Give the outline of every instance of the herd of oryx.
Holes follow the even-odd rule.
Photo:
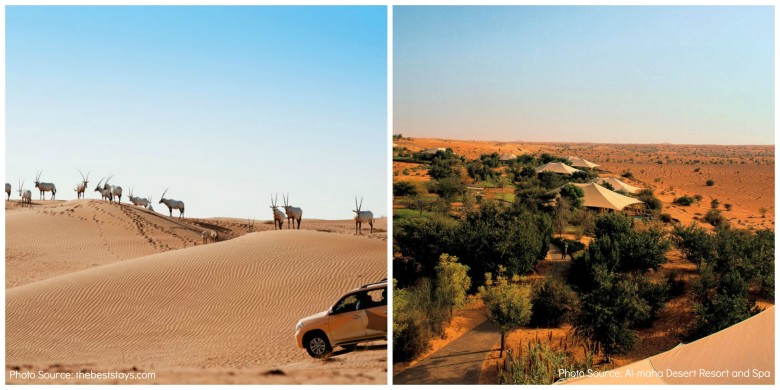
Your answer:
[[[273,214],[274,229],[282,229],[286,218],[288,229],[300,229],[302,214],[302,209],[289,204],[289,194],[283,196],[284,212],[278,209],[278,195],[271,197],[271,207]],[[120,204],[123,192],[123,187],[109,184],[114,175],[112,175],[100,180],[94,191],[100,193],[102,199],[114,203]],[[373,234],[374,217],[372,211],[362,210],[363,197],[358,204],[357,196],[355,198],[356,207],[354,220],[357,234],[362,234],[362,224],[367,223],[370,227],[370,233]],[[179,218],[183,217],[185,206],[183,201],[164,198],[169,189],[165,189],[158,204],[165,204],[169,211],[170,218],[174,209],[179,211]],[[45,192],[52,192],[51,199],[54,201],[57,189],[54,183],[40,182],[41,172],[38,173],[34,182],[35,186],[40,192],[40,200],[45,199]],[[134,196],[131,188],[128,197],[133,206],[139,206],[154,211],[152,205],[152,197],[144,198]],[[24,181],[20,179],[18,190],[22,205],[30,207],[32,203],[32,191],[24,188]],[[89,182],[89,172],[86,176],[79,170],[82,181],[76,185],[75,191],[78,199],[84,198]],[[217,234],[213,229],[202,233],[204,242],[209,240],[216,241]],[[12,191],[11,183],[5,183],[5,191],[9,201]]]

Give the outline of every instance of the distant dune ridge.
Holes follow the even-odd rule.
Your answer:
[[[145,370],[164,372],[204,367],[217,370],[219,376],[234,376],[225,372],[224,368],[270,369],[289,366],[305,373],[298,378],[283,377],[281,382],[316,381],[310,370],[318,370],[322,382],[352,381],[337,370],[349,371],[351,362],[365,360],[357,365],[370,375],[357,382],[385,382],[386,349],[341,355],[337,364],[324,367],[295,346],[294,327],[298,319],[327,309],[346,291],[386,277],[386,240],[307,230],[262,231],[203,246],[197,229],[142,210],[90,201],[72,201],[33,211],[14,211],[7,214],[8,277],[15,282],[6,291],[6,361],[8,366],[96,368],[116,367],[126,369],[135,366]],[[272,378],[251,376],[239,382],[280,382]],[[24,284],[26,270],[36,281]],[[200,382],[221,383],[205,375]],[[179,382],[171,378],[157,378],[162,382]],[[332,230],[343,230],[339,221]],[[37,232],[42,238],[29,237]]]

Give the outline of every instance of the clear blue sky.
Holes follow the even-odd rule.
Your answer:
[[[156,201],[168,186],[168,197],[185,201],[187,216],[271,219],[269,192],[290,192],[292,204],[301,207],[305,218],[349,219],[353,217],[354,195],[365,196],[364,208],[386,216],[387,118],[387,32],[386,7],[6,7],[6,68],[7,72],[6,179],[16,188],[16,178],[25,177],[30,188],[36,171],[44,170],[42,179],[58,185],[58,199],[76,199],[73,189],[80,179],[78,170],[91,171],[92,187],[103,175],[114,174],[113,184],[134,188],[136,195],[153,195]],[[97,198],[97,193],[89,191],[88,198]],[[168,210],[155,203],[156,211]]]
[[[772,7],[394,7],[394,131],[406,135],[466,139],[584,142],[730,144],[774,144],[774,11]]]

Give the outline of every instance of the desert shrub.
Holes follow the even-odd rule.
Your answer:
[[[465,185],[459,180],[461,179],[455,176],[432,180],[427,183],[429,192],[436,194],[449,201],[453,200],[464,193],[466,189]]]
[[[482,161],[478,160],[470,162],[466,164],[467,172],[468,175],[475,180],[479,181],[495,179],[499,174],[489,166]]]
[[[559,378],[558,373],[563,371],[572,372],[582,371],[587,372],[593,368],[592,354],[587,351],[584,361],[579,361],[571,357],[566,350],[567,344],[563,351],[552,349],[549,344],[544,344],[538,340],[528,342],[527,346],[520,345],[518,354],[508,354],[505,362],[506,372],[499,367],[499,384],[544,385],[553,384]]]
[[[442,333],[448,317],[448,310],[437,303],[432,297],[432,284],[426,279],[421,279],[417,285],[404,289],[393,287],[393,360],[397,362],[411,360],[430,349],[429,341],[434,337]]]
[[[713,226],[720,226],[727,223],[727,220],[723,216],[719,210],[715,209],[710,209],[704,216],[703,220]]]
[[[582,237],[582,235],[587,235],[591,236],[595,235],[595,213],[589,210],[585,209],[577,209],[573,210],[571,220],[570,218],[570,223],[577,228],[578,239]]]
[[[637,199],[645,203],[645,207],[657,214],[661,212],[663,205],[660,199],[656,198],[652,190],[648,189],[644,189],[637,194]]]
[[[633,223],[630,217],[620,213],[607,213],[597,217],[595,221],[595,235],[599,238],[606,236],[614,237],[626,235],[633,231]]]
[[[431,179],[438,180],[459,176],[458,170],[460,160],[456,158],[450,158],[434,157],[428,168],[428,173]]]
[[[669,287],[666,283],[651,283],[647,277],[642,276],[635,278],[638,288],[638,294],[647,304],[649,308],[647,318],[641,319],[632,326],[648,327],[652,326],[653,321],[657,319],[658,313],[665,305],[670,296]]]
[[[657,270],[661,265],[667,261],[666,252],[669,250],[670,244],[666,237],[665,231],[655,228],[637,232],[632,230],[629,234],[621,237],[617,237],[615,241],[620,250],[620,260],[617,270],[623,272],[642,272],[650,269]]]
[[[671,214],[667,213],[661,213],[659,216],[661,222],[668,223],[672,223],[673,221]]]
[[[702,263],[711,259],[713,255],[714,247],[714,243],[709,233],[704,229],[692,222],[688,227],[679,225],[673,228],[671,237],[674,244],[681,252],[685,258],[695,264],[699,268]]]
[[[471,280],[468,274],[469,267],[459,263],[457,257],[442,254],[438,264],[435,269],[436,273],[435,285],[435,296],[440,305],[450,309],[449,310],[451,316],[454,309],[461,308],[466,302],[467,292],[471,286]]]
[[[720,203],[721,202],[717,199],[713,199],[710,204],[712,209],[717,209],[719,207]]]
[[[696,202],[696,198],[685,195],[682,196],[674,199],[673,203],[678,204],[684,206],[689,206],[694,203]]]
[[[429,197],[418,194],[414,194],[407,197],[403,202],[406,207],[412,210],[419,211],[421,217],[424,211],[431,209],[432,199]]]
[[[630,179],[633,179],[634,177],[633,173],[629,170],[625,170],[621,175],[622,177]]]
[[[538,174],[539,181],[542,187],[549,190],[558,188],[562,186],[568,182],[564,175],[559,174],[551,172],[542,172]]]
[[[542,188],[536,187],[522,187],[518,186],[515,191],[515,206],[526,209],[530,211],[548,211],[552,210],[552,202],[555,198],[555,194]]]
[[[533,295],[532,303],[533,311],[531,317],[530,324],[534,326],[545,327],[558,327],[563,323],[569,321],[570,317],[577,309],[577,296],[571,288],[565,284],[552,278],[547,278],[544,283],[540,284]]]
[[[393,183],[393,196],[407,196],[419,194],[417,188],[413,183],[406,181],[399,181]],[[406,176],[409,173],[404,173]]]
[[[590,182],[598,176],[594,172],[585,170],[581,170],[581,171],[573,173],[571,177],[571,181],[575,183],[586,183]]]
[[[583,189],[574,185],[568,184],[563,186],[560,190],[560,196],[567,199],[572,207],[578,208],[582,206],[583,201],[584,193]]]
[[[615,189],[610,183],[606,182],[602,183],[599,184],[599,185],[611,191],[615,191]]]
[[[394,267],[400,288],[406,287],[412,284],[418,279],[424,277],[433,277],[435,268],[442,253],[450,253],[455,241],[458,228],[458,222],[446,217],[433,216],[428,218],[414,219],[408,219],[399,224],[394,233],[394,240],[395,252],[399,254],[394,260]]]
[[[539,158],[539,163],[544,164],[551,162],[561,162],[567,164],[571,164],[571,162],[567,159],[554,156],[548,153],[542,153]]]
[[[492,168],[497,168],[499,167],[501,162],[500,157],[500,155],[496,152],[494,152],[490,154],[482,154],[480,157],[479,161],[480,161],[486,166]]]
[[[467,214],[456,234],[457,240],[453,245],[457,248],[456,254],[462,259],[466,259],[472,271],[471,276],[474,281],[481,285],[481,276],[488,272],[495,272],[499,266],[505,266],[510,274],[523,274],[533,270],[534,266],[547,254],[553,230],[550,217],[542,213],[532,213],[525,210],[510,209],[491,201],[484,202],[479,209]]]
[[[710,179],[706,181],[706,185],[709,186],[714,186],[715,183],[714,180]]]
[[[726,203],[725,202],[724,206],[727,211],[731,211],[732,209],[732,204]]]
[[[736,270],[731,270],[721,276],[716,274],[705,268],[702,272],[701,278],[694,288],[695,301],[694,306],[695,321],[689,334],[689,339],[696,339],[704,337],[740,322],[759,312],[748,293],[748,284]]]
[[[588,340],[591,350],[601,350],[608,363],[612,354],[628,352],[635,345],[637,337],[635,332],[630,328],[634,324],[641,323],[649,318],[651,307],[640,297],[638,285],[629,278],[623,278],[609,271],[607,267],[602,264],[594,266],[594,280],[595,288],[581,297],[580,309],[573,322],[574,328],[578,335]]]
[[[431,201],[429,207],[432,212],[444,215],[450,211],[452,206],[449,200],[439,197]]]
[[[487,310],[487,319],[492,323],[498,327],[501,335],[501,357],[505,346],[505,334],[511,329],[518,326],[523,326],[529,323],[531,317],[532,305],[530,299],[530,287],[526,285],[511,284],[506,278],[501,275],[501,268],[497,277],[494,281],[490,273],[485,274],[485,285],[479,288],[480,296]]]

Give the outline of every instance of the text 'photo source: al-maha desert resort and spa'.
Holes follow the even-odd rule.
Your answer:
[[[392,182],[393,384],[676,384],[774,384],[775,163],[774,158],[774,6],[663,7],[397,6],[393,10],[393,93]]]
[[[387,7],[177,6],[4,6],[6,71],[5,352],[6,384],[386,384],[388,376],[388,129]]]

